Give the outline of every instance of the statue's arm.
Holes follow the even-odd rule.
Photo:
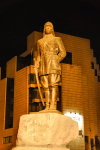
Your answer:
[[[57,41],[59,49],[59,55],[58,53],[59,58],[59,62],[60,62],[64,59],[66,55],[66,51],[62,41],[60,37],[57,37]]]

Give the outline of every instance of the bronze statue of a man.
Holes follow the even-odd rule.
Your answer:
[[[60,37],[55,37],[53,26],[54,25],[50,22],[46,22],[44,26],[43,37],[43,38],[37,41],[37,49],[38,55],[37,59],[39,70],[39,74],[42,86],[43,86],[45,92],[46,104],[46,108],[47,110],[51,109],[52,110],[56,110],[57,100],[58,83],[60,82],[61,77],[61,67],[60,63],[64,58],[66,56],[66,52],[64,46]]]

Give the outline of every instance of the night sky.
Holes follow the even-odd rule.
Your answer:
[[[27,41],[27,37],[31,32],[36,31],[43,31],[43,26],[45,22],[49,21],[53,23],[55,31],[63,33],[81,37],[90,39],[91,41],[91,48],[94,49],[94,56],[97,57],[97,63],[99,63],[100,65],[100,1],[94,0],[35,0],[37,1],[31,0],[4,0],[2,1],[0,0],[0,66],[2,66],[9,60],[16,55],[17,56],[18,56],[25,51],[26,51]]]

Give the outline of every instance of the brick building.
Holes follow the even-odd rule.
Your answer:
[[[62,72],[62,82],[63,83],[59,84],[58,101],[57,108],[65,114],[71,117],[79,123],[79,135],[76,140],[72,141],[68,146],[72,150],[94,150],[99,149],[100,131],[100,92],[99,94],[100,86],[100,73],[99,66],[96,62],[96,58],[93,55],[93,51],[90,47],[90,40],[88,39],[78,37],[60,33],[56,32],[55,35],[61,37],[65,47],[67,54],[66,58],[61,62]],[[20,115],[27,114],[30,112],[38,111],[44,108],[40,100],[40,97],[38,91],[35,75],[34,64],[32,60],[31,49],[31,45],[33,48],[33,57],[36,57],[37,53],[36,48],[36,44],[38,39],[42,38],[42,33],[34,31],[34,32],[30,34],[27,38],[27,51],[26,51],[18,57],[16,56],[14,57],[6,63],[6,69],[0,68],[0,150],[10,150],[12,146],[15,146],[18,129]],[[43,89],[41,88],[43,95],[44,95]],[[45,101],[45,96],[44,99]]]

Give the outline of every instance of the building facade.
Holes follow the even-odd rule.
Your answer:
[[[90,40],[88,39],[78,37],[60,33],[56,32],[55,33],[56,36],[61,37],[67,53],[67,55],[61,63],[62,71],[61,83],[59,84],[58,99],[57,106],[58,110],[62,111],[64,115],[70,116],[72,119],[77,121],[79,125],[79,136],[67,146],[72,150],[96,150],[100,149],[99,147],[100,141],[100,102],[100,73],[99,66],[96,62],[96,58],[93,55],[93,51],[90,47]],[[18,57],[16,56],[14,57],[6,63],[6,70],[1,68],[0,69],[0,150],[10,150],[16,143],[18,129],[20,116],[31,112],[35,112],[44,109],[44,108],[41,102],[38,90],[37,85],[35,74],[34,63],[32,59],[37,56],[37,52],[36,45],[38,39],[42,38],[42,33],[34,31],[27,38],[27,51],[26,51]],[[41,86],[42,93],[45,101],[44,91]],[[31,47],[33,47],[33,52],[31,52]]]

